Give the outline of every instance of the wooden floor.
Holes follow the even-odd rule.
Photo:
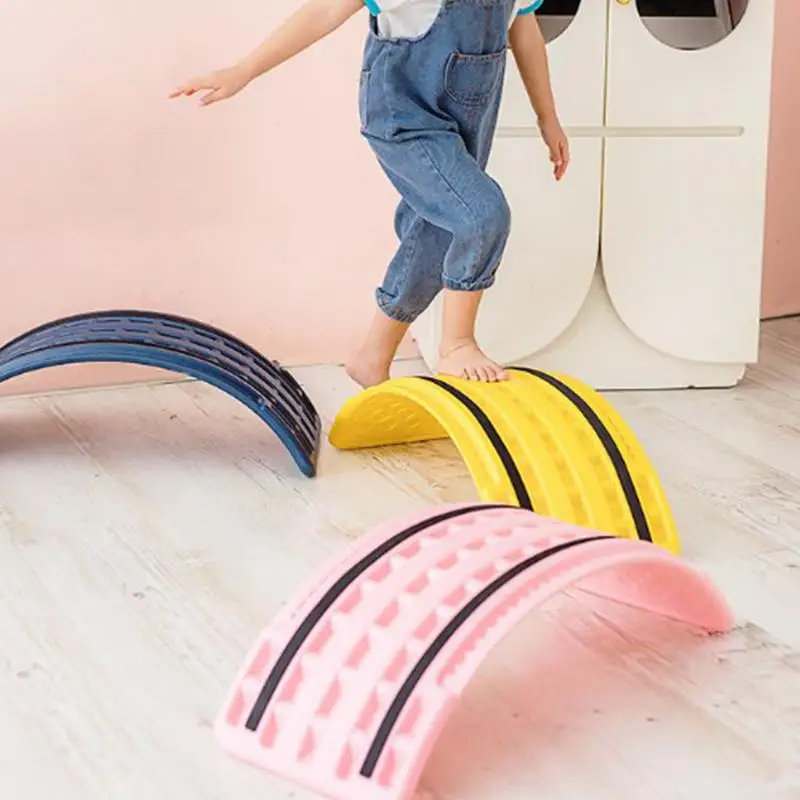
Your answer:
[[[280,604],[313,569],[370,525],[414,508],[475,497],[464,467],[447,441],[367,455],[322,450],[319,478],[305,480],[263,424],[225,395],[198,383],[176,383],[0,402],[0,797],[4,800],[236,800],[250,798],[309,800],[308,794],[226,757],[211,738],[211,721],[246,651]],[[439,741],[422,780],[422,795],[436,800],[608,800],[800,798],[800,319],[766,324],[760,363],[737,390],[612,395],[662,473],[678,520],[687,558],[710,574],[729,597],[739,622],[731,636],[695,638],[660,619],[642,614],[636,625],[620,625],[614,605],[590,609],[566,595],[522,624],[481,668]],[[318,367],[296,372],[328,423],[352,389],[339,368]]]

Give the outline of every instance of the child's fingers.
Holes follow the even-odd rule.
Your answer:
[[[218,88],[217,83],[208,78],[194,80],[182,85],[172,92],[169,96],[172,99],[182,96],[189,97],[202,90],[214,90]]]
[[[179,87],[170,94],[170,98],[176,98],[182,96],[191,96],[197,89],[197,85],[192,83],[188,83]]]
[[[553,165],[553,174],[556,179],[558,179],[562,161],[561,155],[559,150],[557,146],[550,146],[550,160]]]
[[[555,163],[554,174],[556,180],[561,180],[565,173],[569,163],[570,157],[568,144],[566,140],[561,140],[558,144],[558,155],[554,162]]]
[[[559,158],[555,158],[557,159],[553,159],[553,174],[555,179],[559,181],[562,176],[565,168],[565,162]]]

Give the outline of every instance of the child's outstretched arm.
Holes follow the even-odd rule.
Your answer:
[[[247,57],[235,65],[189,81],[171,93],[170,97],[190,96],[200,91],[206,92],[202,99],[202,105],[208,105],[233,96],[256,78],[282,64],[334,31],[365,6],[363,0],[308,0]]]
[[[559,121],[551,85],[545,42],[535,13],[519,15],[510,29],[510,45],[528,95],[535,111],[543,138],[549,150],[556,180],[560,180],[566,171],[570,158],[568,141]]]

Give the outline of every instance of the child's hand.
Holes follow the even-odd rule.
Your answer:
[[[550,152],[550,159],[554,166],[554,176],[556,181],[560,181],[566,172],[570,160],[569,145],[568,140],[557,118],[543,121],[539,125],[544,141]]]
[[[237,66],[225,69],[194,79],[184,84],[170,94],[170,98],[176,98],[182,96],[189,97],[200,91],[206,91],[201,100],[201,105],[206,106],[221,100],[229,98],[236,94],[251,82],[252,76],[242,67]]]

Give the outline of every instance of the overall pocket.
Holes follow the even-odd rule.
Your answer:
[[[498,88],[503,76],[507,49],[505,48],[497,52],[481,55],[473,55],[456,52],[449,56],[445,70],[445,90],[452,99],[466,106],[480,106],[488,103]]]

